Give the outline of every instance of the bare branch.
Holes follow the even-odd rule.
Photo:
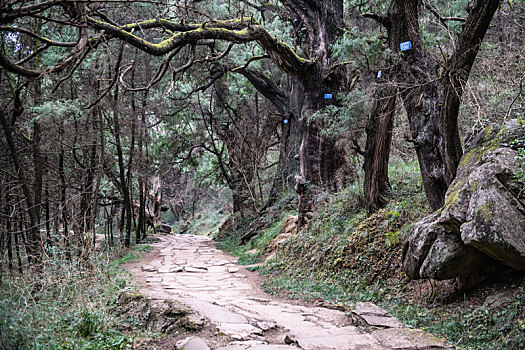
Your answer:
[[[170,61],[182,50],[182,46],[171,53],[162,63],[154,77],[150,81],[146,86],[142,87],[134,88],[130,87],[125,83],[123,79],[133,67],[133,65],[131,65],[125,69],[123,71],[120,75],[119,80],[120,84],[124,87],[125,90],[130,91],[142,91],[150,89],[151,87],[163,78],[169,66]]]
[[[260,60],[267,58],[271,58],[270,57],[269,55],[261,55],[259,56],[254,56],[247,60],[245,64],[242,66],[236,67],[231,70],[233,72],[235,72],[239,70],[243,70],[247,68],[249,64],[255,61]]]
[[[78,42],[60,42],[49,39],[41,36],[31,31],[24,28],[17,27],[11,26],[0,26],[0,32],[9,32],[16,33],[16,32],[25,34],[30,36],[40,41],[41,41],[50,46],[71,47],[72,47],[76,46]]]
[[[230,42],[226,50],[218,55],[216,55],[210,58],[206,58],[194,61],[196,63],[211,62],[220,60],[221,59],[228,55],[231,50],[235,44]]]
[[[108,87],[97,99],[84,109],[88,110],[90,109],[100,102],[107,94],[113,87],[117,81],[118,77],[118,71],[119,71],[123,53],[124,49],[124,43],[122,43],[120,47],[115,66],[114,71],[115,69],[115,74]]]
[[[236,71],[241,74],[248,79],[249,82],[265,97],[276,107],[281,114],[287,116],[290,114],[290,110],[288,106],[289,100],[288,94],[284,91],[268,76],[259,71],[251,69],[243,68]]]
[[[0,66],[1,66],[8,71],[14,73],[24,76],[34,78],[38,78],[46,74],[54,72],[58,72],[70,65],[75,64],[80,57],[82,57],[89,41],[87,27],[83,26],[78,27],[79,35],[78,41],[72,45],[72,43],[62,43],[53,41],[21,28],[17,28],[19,31],[34,37],[45,42],[44,47],[57,46],[62,46],[73,47],[70,53],[66,56],[54,66],[45,70],[35,70],[24,67],[19,63],[15,63],[2,53],[0,53]],[[14,27],[3,26],[2,28],[6,30],[16,28]],[[26,62],[30,59],[26,58],[19,62]]]
[[[389,17],[385,15],[382,15],[374,13],[367,13],[369,12],[361,14],[363,17],[372,19],[376,21],[387,29],[390,29],[391,25],[391,21]]]
[[[466,20],[465,18],[457,17],[443,17],[438,11],[435,6],[434,6],[426,1],[423,1],[425,8],[429,10],[433,15],[437,17],[439,21],[443,24],[443,25],[448,31],[448,27],[447,22],[450,21],[454,21],[465,22]]]
[[[513,108],[514,105],[520,96],[523,95],[524,87],[525,76],[524,74],[521,78],[519,85],[519,90],[518,92],[510,104],[507,110],[507,112],[504,119],[504,124],[511,115]]]
[[[3,15],[4,16],[0,17],[1,23],[9,23],[20,17],[28,16],[36,14],[46,10],[54,6],[60,5],[62,3],[66,3],[66,1],[61,1],[51,0],[49,1],[44,1],[36,4],[30,5],[8,10],[8,8],[2,8]]]
[[[14,73],[18,74],[22,76],[36,78],[41,76],[41,75],[45,74],[45,71],[29,69],[15,63],[9,60],[4,54],[0,53],[0,66],[1,66],[8,71]]]

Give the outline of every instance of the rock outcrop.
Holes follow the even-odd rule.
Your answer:
[[[430,278],[441,280],[469,275],[488,262],[497,261],[517,270],[525,270],[525,185],[518,175],[523,169],[523,159],[517,156],[517,148],[524,145],[516,140],[525,140],[525,126],[520,124],[515,120],[511,120],[498,132],[491,128],[485,129],[474,141],[461,160],[456,177],[448,189],[443,207],[414,225],[405,239],[403,254],[403,269],[411,279]]]

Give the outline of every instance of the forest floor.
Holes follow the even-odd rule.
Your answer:
[[[140,348],[172,348],[176,344],[178,348],[186,344],[186,348],[197,349],[265,350],[276,349],[423,349],[452,348],[446,343],[422,331],[407,328],[383,310],[370,303],[358,303],[352,313],[295,300],[289,300],[266,294],[260,286],[261,280],[258,274],[236,264],[237,259],[216,248],[212,239],[204,236],[188,235],[158,235],[156,243],[152,244],[154,250],[146,255],[139,261],[129,263],[124,266],[140,284],[139,291],[149,299],[158,300],[174,300],[186,306],[195,312],[191,319],[203,327],[198,333],[184,334],[141,342]]]

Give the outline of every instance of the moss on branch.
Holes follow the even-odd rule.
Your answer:
[[[306,73],[311,61],[301,57],[287,44],[272,36],[268,31],[252,18],[246,17],[228,20],[207,22],[200,24],[180,24],[161,19],[155,19],[128,24],[121,27],[89,17],[89,22],[94,28],[104,31],[107,35],[118,38],[150,54],[157,56],[162,56],[182,46],[195,43],[201,40],[221,40],[238,44],[256,41],[277,64],[284,71],[292,75],[300,76]],[[165,28],[175,33],[168,38],[158,43],[152,43],[132,33],[135,28],[147,29],[156,28]]]

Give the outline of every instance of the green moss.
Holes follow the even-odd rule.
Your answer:
[[[142,293],[134,291],[135,292],[125,292],[121,294],[119,302],[120,302],[120,304],[124,306],[128,304],[133,301],[140,300],[145,300],[145,297]]]
[[[480,146],[463,155],[460,161],[459,166],[462,167],[466,166],[468,164],[476,162],[480,159],[481,159],[482,152],[481,151],[483,147]]]
[[[492,209],[489,203],[487,203],[478,208],[477,215],[485,221],[489,221],[491,220],[493,216]]]
[[[487,127],[484,131],[484,137],[481,145],[477,147],[469,152],[463,155],[460,162],[459,166],[465,166],[470,163],[474,163],[480,160],[490,152],[498,148],[502,141],[502,134],[501,130],[495,137],[494,135],[492,127]]]
[[[170,317],[174,317],[185,316],[191,313],[191,310],[177,302],[173,300],[167,300],[168,305],[169,303],[170,309],[166,312],[166,316]]]
[[[457,181],[454,185],[454,186],[450,188],[447,192],[446,199],[445,203],[443,207],[443,211],[447,211],[448,210],[459,201],[459,195],[463,187],[463,183],[459,181]]]

